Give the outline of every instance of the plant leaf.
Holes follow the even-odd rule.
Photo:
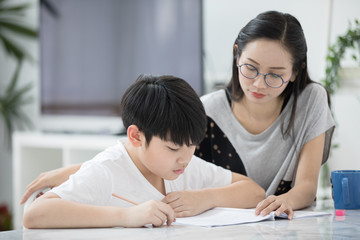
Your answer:
[[[15,126],[22,127],[22,128],[26,126],[31,127],[32,125],[30,120],[21,110],[21,106],[29,103],[29,97],[27,98],[24,97],[31,89],[33,86],[31,82],[22,87],[18,88],[17,87],[18,78],[20,70],[22,66],[22,61],[20,60],[17,65],[11,80],[7,88],[5,93],[5,97],[0,98],[0,110],[10,134],[11,134]]]
[[[20,24],[21,23],[16,23],[12,21],[1,19],[0,20],[0,28],[3,28],[18,34],[30,37],[32,38],[36,38],[37,36],[37,31],[32,29],[31,28]]]
[[[0,15],[1,13],[6,14],[18,14],[23,13],[24,10],[26,10],[26,8],[30,7],[30,4],[28,3],[24,4],[15,6],[8,7],[2,6],[0,6]],[[1,0],[0,2],[1,4]]]
[[[22,59],[19,60],[13,75],[8,87],[7,87],[6,91],[6,95],[11,95],[15,88],[16,87],[19,74],[21,66],[22,66]]]
[[[19,47],[15,44],[13,43],[6,37],[0,33],[0,39],[3,43],[5,49],[8,54],[13,56],[17,59],[19,60],[24,58],[24,56],[28,56],[27,55],[24,50]]]

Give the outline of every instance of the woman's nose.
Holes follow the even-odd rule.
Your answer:
[[[265,75],[261,73],[259,73],[259,75],[254,79],[254,83],[253,84],[256,88],[260,89],[261,88],[266,88],[267,86],[265,81],[266,75]]]

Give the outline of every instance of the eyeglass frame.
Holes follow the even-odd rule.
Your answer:
[[[251,64],[247,63],[242,63],[244,64],[238,64],[237,67],[238,67],[241,74],[243,76],[248,79],[254,79],[258,77],[260,75],[264,76],[264,81],[266,84],[268,86],[272,88],[278,88],[282,87],[282,86],[290,81],[293,76],[293,71],[288,81],[284,81],[282,77],[279,75],[274,73],[270,73],[264,74],[259,72],[259,71],[256,67]],[[278,87],[274,87],[268,84],[267,80],[266,82],[266,77],[269,75],[273,75],[280,78],[282,82],[282,84]],[[255,77],[251,78],[244,75],[241,70],[242,65],[243,66],[246,65],[250,66],[255,69],[257,73]]]

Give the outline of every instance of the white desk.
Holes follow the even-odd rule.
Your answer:
[[[154,239],[163,240],[173,239],[174,240],[184,239],[188,240],[197,239],[204,239],[208,240],[217,239],[310,239],[360,239],[360,210],[346,210],[346,214],[344,218],[339,218],[333,215],[329,216],[307,218],[291,220],[279,220],[221,227],[209,228],[175,225],[169,227],[153,228],[130,228],[86,229],[61,229],[39,230],[19,230],[4,232],[0,233],[0,239],[29,240],[35,240],[47,239],[58,240],[69,239],[121,239],[144,240]],[[325,205],[313,207],[317,210],[333,212],[331,201],[327,201]]]

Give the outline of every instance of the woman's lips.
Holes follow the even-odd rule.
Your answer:
[[[264,97],[265,95],[260,93],[254,92],[251,93],[254,97],[259,99]]]

